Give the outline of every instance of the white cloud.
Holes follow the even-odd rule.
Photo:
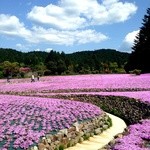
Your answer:
[[[90,30],[85,30],[67,31],[61,31],[50,28],[51,29],[45,29],[41,27],[34,27],[32,30],[32,34],[34,35],[31,40],[30,38],[32,37],[29,37],[28,41],[37,43],[44,42],[51,44],[63,45],[70,46],[68,45],[79,44],[83,44],[91,42],[95,42],[97,43],[108,39],[109,38],[105,35],[101,33],[98,33],[94,30],[88,29]]]
[[[26,51],[29,50],[30,45],[23,44],[19,43],[18,44],[17,42],[16,47],[18,50],[22,50]]]
[[[45,52],[49,52],[54,49],[51,48],[47,48],[46,47]]]
[[[41,26],[35,25],[30,29],[27,29],[23,23],[15,16],[6,15],[4,14],[0,14],[0,34],[12,36],[20,37],[33,44],[44,43],[59,45],[64,45],[68,46],[76,44],[84,44],[92,42],[94,43],[98,43],[103,41],[109,39],[109,37],[93,29],[88,28],[96,25],[109,24],[113,23],[126,21],[132,15],[136,12],[137,8],[133,3],[125,2],[124,3],[117,0],[84,0],[80,1],[74,0],[60,0],[58,5],[49,4],[46,7],[36,6],[28,13],[27,17],[32,21],[38,22]],[[18,43],[17,47],[22,47],[24,46]],[[47,25],[43,27],[42,25]]]
[[[36,52],[40,51],[42,51],[38,48],[33,51],[38,51]]]
[[[24,48],[24,46],[22,44],[18,43],[17,42],[16,47],[20,49]]]
[[[48,24],[52,26],[52,27],[59,28],[64,30],[64,29],[68,30],[69,29],[76,29],[83,26],[86,22],[87,21],[83,18],[80,18],[79,16],[67,14],[63,8],[50,4],[51,5],[49,5],[45,7],[41,7],[35,6],[32,10],[28,15],[28,18],[32,20],[38,22],[42,24]]]
[[[12,16],[1,14],[0,17],[0,33],[6,35],[10,36],[20,37],[24,39],[30,43],[45,43],[61,45],[72,45],[76,43],[77,44],[83,44],[91,42],[100,42],[108,39],[108,37],[102,34],[90,29],[86,30],[72,30],[74,31],[67,30],[61,31],[63,30],[59,30],[52,28],[46,29],[42,27],[38,27],[34,26],[29,30],[25,28],[24,24],[20,22],[18,18],[16,16]],[[19,44],[17,44],[16,47],[21,48],[19,49],[24,48],[23,45]]]
[[[124,39],[122,43],[122,44],[119,49],[123,51],[130,52],[131,52],[131,47],[132,47],[136,36],[138,35],[139,31],[140,30],[135,30],[137,31],[133,31],[127,34]]]
[[[139,30],[135,31],[133,31],[129,33],[125,36],[124,42],[131,44],[129,45],[133,44],[134,41],[136,36],[139,32]]]
[[[23,37],[23,38],[26,37],[31,36],[31,34],[30,30],[28,30],[25,28],[23,23],[20,23],[19,19],[15,16],[6,15],[4,14],[0,14],[0,33],[2,34],[14,36]]]
[[[87,26],[96,25],[109,24],[119,22],[123,22],[130,18],[131,16],[132,15],[136,12],[137,8],[135,4],[127,2],[123,3],[118,0],[102,0],[102,2],[101,3],[96,0],[83,0],[79,2],[80,1],[74,0],[60,0],[58,5],[49,4],[48,6],[44,7],[35,6],[28,14],[28,18],[31,20],[39,23],[48,25],[49,27],[53,27],[58,28],[64,30],[74,30],[83,28]]]

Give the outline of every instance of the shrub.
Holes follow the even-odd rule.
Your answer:
[[[71,146],[70,141],[67,145],[67,147],[70,147]]]
[[[83,137],[84,140],[89,140],[90,136],[89,136],[85,134]]]
[[[0,71],[0,78],[3,78],[4,76],[3,77],[3,73],[4,72]]]
[[[45,76],[48,76],[52,74],[53,73],[49,70],[46,70],[44,73]]]
[[[26,77],[25,76],[25,73],[24,72],[20,72],[21,79],[22,78]]]
[[[110,128],[112,125],[112,121],[110,117],[108,119],[109,124],[108,125]]]
[[[59,148],[59,150],[64,150],[64,145],[60,145]]]
[[[141,74],[141,70],[137,69],[135,69],[129,72],[129,73],[137,75],[140,75]]]

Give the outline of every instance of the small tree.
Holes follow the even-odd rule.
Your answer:
[[[3,68],[4,76],[8,77],[9,76],[17,76],[17,75],[19,72],[19,63],[18,62],[14,62],[12,63],[8,61],[4,61],[2,65],[3,65]]]
[[[115,73],[117,72],[118,65],[117,62],[110,62],[109,67],[112,72]]]

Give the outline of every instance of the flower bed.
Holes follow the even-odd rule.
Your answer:
[[[129,149],[134,150],[149,150],[150,148],[150,120],[146,119],[145,120],[141,120],[139,123],[132,125],[131,124],[128,128],[128,132],[123,134],[126,134],[121,138],[116,139],[115,142],[115,146],[113,143],[111,146],[111,144],[106,147],[106,149],[113,150],[131,150]]]
[[[37,82],[31,83],[30,79],[20,80],[22,79],[12,79],[11,83],[7,84],[6,82],[2,82],[0,87],[0,91],[3,92],[12,92],[10,91],[18,92],[22,92],[26,91],[28,92],[33,91],[37,92],[37,91],[41,92],[42,91],[51,91],[53,92],[59,90],[73,90],[78,91],[88,89],[88,90],[92,89],[97,90],[124,90],[143,90],[150,89],[150,79],[149,81],[150,74],[146,74],[138,76],[126,74],[118,74],[114,75],[87,75],[67,76],[58,76],[42,77],[39,82]]]
[[[90,136],[96,135],[101,133],[112,125],[109,116],[108,116],[104,113],[99,116],[95,117],[92,119],[81,122],[80,123],[76,122],[70,128],[66,129],[58,130],[60,131],[55,134],[47,134],[39,141],[38,146],[31,147],[30,150],[34,150],[37,149],[42,150],[46,149],[51,150],[60,150],[60,146],[62,150],[62,148],[66,148],[72,146],[85,140],[88,140]]]
[[[10,84],[6,83],[4,80],[0,81],[0,93],[5,94],[12,94],[32,96],[36,96],[36,98],[32,98],[26,97],[25,98],[21,97],[22,101],[21,105],[20,105],[15,105],[20,103],[19,101],[13,100],[9,97],[4,99],[10,99],[11,105],[8,105],[7,102],[2,104],[2,110],[4,108],[10,110],[9,107],[13,105],[12,110],[15,110],[16,106],[21,110],[20,106],[24,104],[23,101],[27,103],[26,99],[28,99],[28,102],[32,100],[35,103],[29,103],[36,111],[34,112],[47,112],[49,109],[48,102],[45,103],[41,102],[42,98],[37,98],[38,96],[51,97],[64,98],[83,101],[92,103],[102,107],[101,108],[111,113],[119,116],[125,120],[129,125],[129,133],[119,140],[117,139],[118,143],[108,148],[116,150],[137,149],[137,150],[149,148],[149,135],[150,130],[148,127],[150,124],[149,120],[150,118],[150,74],[146,74],[138,76],[125,74],[123,75],[92,75],[62,76],[58,76],[42,77],[39,82],[30,83],[30,79],[21,80],[13,79]],[[45,126],[45,129],[36,130],[32,129],[32,130],[37,132],[31,132],[31,135],[38,134],[32,137],[42,136],[47,130],[47,126]],[[4,141],[6,141],[8,136],[8,141],[10,141],[11,145],[14,144],[8,134],[5,139],[1,138],[0,144],[8,146],[8,143]],[[24,125],[19,128],[28,127],[25,123],[29,120],[27,118]],[[6,120],[6,129],[2,132],[7,132],[8,125]],[[138,122],[142,119],[146,119],[140,123]],[[10,113],[8,118],[13,117]],[[5,100],[1,98],[0,103]],[[55,126],[60,127],[56,122]],[[25,133],[28,134],[30,137],[30,133]],[[85,93],[79,93],[81,92],[87,92]],[[45,110],[45,106],[48,106]],[[61,107],[58,109],[62,110]],[[5,108],[3,106],[5,103]],[[144,137],[140,135],[144,135],[145,139]],[[65,114],[69,114],[69,112]],[[8,120],[8,124],[10,123]],[[144,131],[145,125],[146,127]]]
[[[50,97],[52,97],[64,99],[76,100],[79,101],[91,103],[98,106],[107,112],[111,113],[123,119],[129,125],[137,122],[142,119],[150,118],[150,103],[141,101],[142,100],[137,100],[132,98],[119,96],[111,96],[107,95],[107,96],[100,95],[84,94],[80,95],[80,94],[63,95],[59,94],[60,95],[54,95]]]
[[[0,148],[14,149],[21,148],[26,149],[30,146],[32,146],[39,141],[40,137],[41,137],[48,133],[54,133],[62,129],[71,127],[75,122],[81,122],[87,120],[89,120],[93,118],[105,114],[98,107],[91,104],[79,102],[66,101],[62,100],[55,99],[51,99],[32,97],[15,96],[5,95],[0,95]]]

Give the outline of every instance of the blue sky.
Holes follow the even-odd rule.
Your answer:
[[[32,51],[49,51],[52,49],[60,52],[63,51],[66,53],[70,53],[78,51],[87,50],[92,50],[104,48],[109,48],[114,49],[125,52],[131,52],[131,48],[136,34],[138,33],[139,29],[142,25],[142,19],[146,13],[146,9],[150,6],[150,0],[83,0],[16,0],[0,0],[0,48],[12,48],[21,51],[25,52]]]

